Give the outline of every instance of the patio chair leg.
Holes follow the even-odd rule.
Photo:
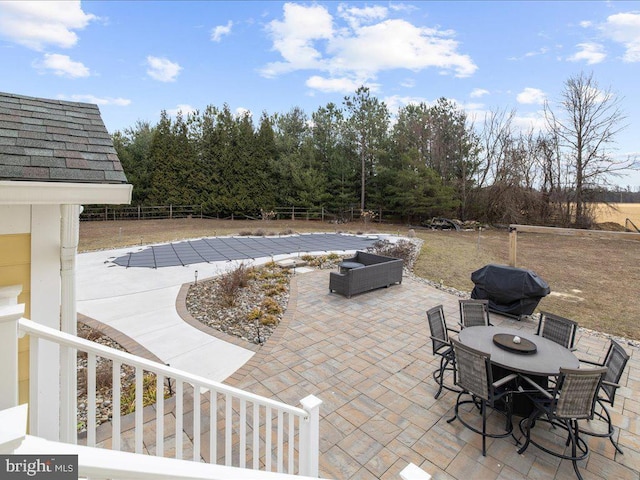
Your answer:
[[[612,444],[616,450],[618,452],[621,454],[625,454],[624,453],[620,448],[613,438],[614,433],[614,429],[608,409],[604,407],[601,403],[601,407],[604,415],[608,424],[609,432],[609,439]]]
[[[572,455],[573,459],[572,461],[574,470],[579,480],[584,480],[579,470],[576,458],[577,457],[578,439],[578,420],[572,420],[569,424],[569,434],[572,441]]]

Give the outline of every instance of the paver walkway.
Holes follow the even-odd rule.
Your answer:
[[[286,318],[264,346],[246,361],[234,363],[226,383],[295,405],[310,393],[322,399],[320,430],[320,473],[322,477],[341,479],[398,479],[400,471],[410,462],[419,465],[436,479],[575,479],[571,463],[550,456],[532,447],[519,456],[511,439],[489,439],[487,457],[482,457],[480,436],[466,429],[458,421],[448,424],[456,397],[448,391],[434,401],[435,386],[431,374],[439,361],[432,355],[425,310],[442,302],[449,323],[455,327],[458,316],[458,298],[418,280],[405,277],[402,284],[349,298],[328,292],[329,270],[294,275]],[[194,271],[200,267],[202,276],[218,266],[168,267],[164,269],[128,269],[106,266],[103,254],[82,254],[79,259],[84,276],[79,281],[79,311],[108,321],[126,332],[141,329],[146,319],[149,330],[137,333],[137,340],[147,346],[173,333],[157,321],[156,315],[176,299],[172,289],[193,279]],[[580,466],[585,479],[640,479],[640,387],[638,369],[640,358],[635,347],[624,344],[631,358],[624,374],[612,413],[624,455],[617,454],[607,439],[588,438],[592,454]],[[580,330],[577,337],[578,357],[602,360],[609,341],[601,335]],[[159,304],[135,307],[135,314],[127,317],[123,307],[105,301],[108,296],[127,297],[129,285],[137,283],[149,301]],[[533,330],[536,326],[532,320],[516,321],[492,314],[492,324]],[[193,432],[185,428],[183,435],[187,457]],[[154,451],[154,435],[145,436],[145,450]],[[190,358],[194,361],[205,358],[200,350]],[[173,439],[169,436],[165,451],[169,455]],[[206,445],[208,432],[203,429],[201,442]],[[225,341],[212,348],[228,348]],[[109,277],[108,288],[102,288]]]
[[[438,360],[432,355],[425,310],[442,302],[449,323],[455,328],[458,317],[458,298],[406,276],[402,284],[349,298],[328,292],[329,271],[316,271],[295,276],[293,284],[287,322],[283,323],[259,353],[226,382],[256,393],[294,404],[310,393],[322,399],[320,430],[320,477],[343,479],[398,479],[400,471],[410,462],[419,465],[436,479],[576,479],[570,462],[560,460],[531,447],[522,455],[518,455],[512,439],[488,439],[487,457],[481,455],[481,437],[465,428],[457,421],[449,424],[456,395],[448,391],[434,401],[435,386],[431,374]],[[624,345],[631,356],[612,412],[615,424],[621,427],[618,438],[625,455],[617,454],[607,439],[589,438],[591,456],[580,464],[585,479],[640,479],[639,356],[636,348]],[[602,360],[609,343],[605,337],[580,330],[577,337],[577,356]],[[531,318],[519,322],[492,314],[492,324],[531,330],[536,326]]]
[[[85,253],[78,255],[77,276],[77,312],[114,328],[142,345],[163,362],[180,369],[216,381],[223,381],[252,357],[256,346],[242,343],[230,337],[225,341],[208,334],[182,320],[176,309],[176,300],[183,284],[216,276],[237,267],[242,262],[255,265],[290,257],[286,252],[311,253],[323,250],[343,253],[368,246],[376,240],[389,235],[361,236],[333,234],[303,234],[278,237],[220,237],[168,244]],[[113,262],[120,261],[124,265],[150,266],[157,265],[163,268],[127,268]],[[197,256],[193,244],[202,247]],[[208,255],[209,263],[190,263],[196,261],[203,262]]]

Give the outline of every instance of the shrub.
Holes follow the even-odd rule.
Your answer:
[[[286,292],[287,290],[286,286],[283,284],[277,283],[279,284],[267,285],[263,287],[265,291],[265,295],[272,297],[280,295]]]
[[[156,375],[151,373],[145,373],[143,376],[143,406],[147,406],[156,403],[157,391],[157,384]],[[124,387],[121,394],[121,414],[126,415],[135,411],[135,398],[136,394],[135,389],[135,382],[133,382],[129,385]],[[164,399],[169,398],[170,396],[165,385],[164,390]]]
[[[231,271],[227,272],[220,276],[217,286],[217,293],[223,305],[229,307],[234,306],[240,289],[246,287],[250,280],[252,270],[242,263],[238,267]]]
[[[271,325],[277,325],[278,323],[278,319],[275,315],[269,314],[263,316],[261,320],[261,324],[266,326]]]
[[[400,240],[396,243],[392,243],[387,240],[378,240],[367,250],[376,254],[397,258],[401,258],[406,266],[409,267],[412,263],[415,257],[416,246],[412,243],[406,240]]]
[[[256,307],[255,306],[247,315],[247,319],[250,321],[254,321],[261,318],[263,316],[263,312],[260,308]]]
[[[267,314],[278,315],[282,313],[282,309],[276,300],[270,297],[266,297],[262,302],[261,307]]]

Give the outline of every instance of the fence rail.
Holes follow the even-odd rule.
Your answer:
[[[112,391],[111,449],[116,450],[127,450],[128,446],[123,429],[123,420],[120,415],[121,405],[123,366],[129,366],[134,372],[135,397],[133,417],[133,453],[142,453],[150,439],[143,429],[150,424],[143,403],[148,393],[147,384],[155,390],[155,456],[165,457],[165,433],[192,431],[192,460],[199,462],[208,457],[210,463],[282,473],[317,476],[319,448],[319,400],[311,395],[300,401],[304,408],[295,407],[194,375],[43,326],[21,317],[18,322],[20,332],[30,336],[30,353],[38,357],[42,342],[52,342],[60,347],[61,355],[74,355],[77,351],[87,355],[87,424],[86,445],[92,447],[97,445],[96,370],[100,358],[110,363]],[[76,426],[78,421],[74,408],[67,408],[77,402],[75,394],[61,398],[61,412],[69,412],[67,418],[61,418],[61,423]],[[183,434],[174,434],[173,458],[184,459]],[[172,412],[165,411],[164,393],[168,384],[175,400]],[[37,385],[38,372],[35,361],[31,366],[30,377],[32,386]],[[204,435],[208,448],[204,452],[200,441]],[[62,392],[75,391],[63,386]]]
[[[300,220],[345,223],[361,220],[361,211],[359,207],[354,206],[341,211],[332,211],[324,207],[311,207],[289,206],[276,207],[271,210],[251,213],[243,212],[230,214],[219,214],[206,211],[202,205],[175,205],[153,206],[138,205],[138,206],[115,205],[94,206],[85,206],[80,216],[80,221],[101,221],[190,218],[212,218],[238,220],[244,219],[259,220]],[[384,222],[383,218],[390,219],[398,217],[397,212],[390,212],[377,209],[374,217],[367,220],[379,223]]]

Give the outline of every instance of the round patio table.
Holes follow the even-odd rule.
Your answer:
[[[513,372],[525,374],[545,389],[548,384],[548,377],[558,375],[562,367],[575,369],[579,367],[579,360],[570,350],[552,341],[537,335],[516,329],[496,326],[476,326],[463,329],[458,335],[460,342],[475,349],[491,355],[491,361],[494,379],[501,378]],[[502,334],[518,336],[535,344],[535,353],[516,352],[497,345],[494,341],[495,334]],[[524,417],[531,413],[533,406],[532,402],[524,395],[515,395],[513,399],[512,414]]]
[[[579,360],[570,350],[550,340],[534,334],[516,329],[493,326],[476,326],[463,329],[458,335],[459,341],[464,344],[483,352],[491,354],[491,363],[511,371],[541,377],[546,377],[558,375],[561,367],[575,369],[579,367]],[[493,338],[497,334],[514,335],[533,342],[536,347],[535,353],[522,353],[502,348],[494,343]]]

